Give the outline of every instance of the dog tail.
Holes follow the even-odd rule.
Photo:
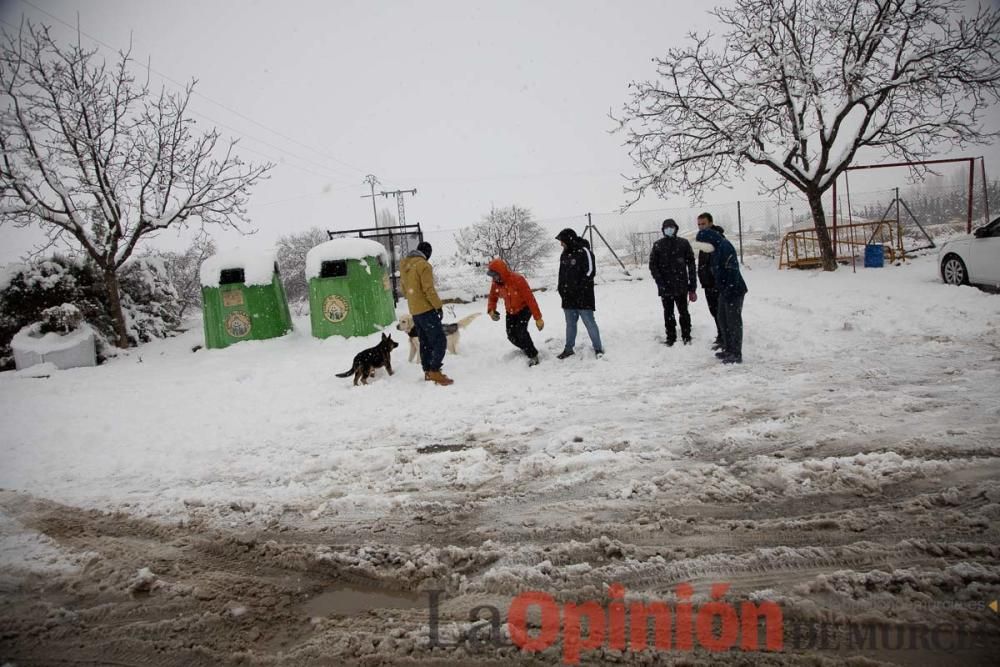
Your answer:
[[[457,324],[460,329],[466,327],[483,313],[474,313],[458,321]]]
[[[349,370],[342,373],[340,373],[336,374],[336,377],[344,378],[348,377],[354,373],[355,372],[355,368],[353,365]]]

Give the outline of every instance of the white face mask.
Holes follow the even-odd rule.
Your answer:
[[[662,232],[665,237],[671,237],[675,236],[676,232],[676,228],[672,227],[667,227],[662,230]]]

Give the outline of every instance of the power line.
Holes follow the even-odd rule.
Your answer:
[[[192,91],[192,94],[209,102],[261,128],[295,144],[302,146],[327,159],[359,172],[364,173],[362,169],[316,149],[309,145],[257,121],[236,110],[197,91]],[[21,2],[65,26],[77,31],[99,45],[116,52],[121,51],[55,15],[37,6],[29,0],[21,0]],[[286,149],[276,146],[247,133],[238,131],[206,115],[191,111],[196,114],[212,122],[217,123],[236,133],[283,152],[304,162],[313,164],[327,170],[328,166],[319,164],[290,152]],[[186,89],[186,85],[146,65],[146,69],[167,81],[182,89]],[[337,175],[338,178],[344,178],[344,175]]]

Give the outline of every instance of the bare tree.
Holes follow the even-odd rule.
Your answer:
[[[187,109],[194,81],[181,93],[151,92],[147,83],[138,83],[130,68],[129,52],[121,52],[112,65],[80,45],[63,46],[54,42],[47,27],[25,23],[17,34],[4,33],[0,50],[0,88],[3,100],[0,110],[0,221],[19,226],[40,226],[52,243],[63,241],[85,253],[101,269],[119,347],[128,347],[118,273],[142,240],[166,228],[185,226],[190,221],[241,228],[248,223],[245,205],[252,186],[265,177],[272,165],[244,164],[233,152],[236,141],[222,142],[216,128],[197,134]]]
[[[392,213],[389,208],[381,208],[377,215],[377,228],[393,228],[398,226],[396,215]]]
[[[779,178],[772,190],[798,189],[807,197],[820,242],[825,270],[834,270],[836,264],[821,197],[853,160],[860,148],[873,148],[907,161],[926,158],[941,150],[992,140],[999,133],[983,128],[983,113],[1000,100],[1000,10],[980,7],[969,15],[960,0],[736,0],[735,6],[711,12],[727,29],[720,44],[707,35],[690,34],[693,45],[669,50],[665,58],[655,59],[659,81],[632,82],[633,91],[618,121],[639,173],[628,186],[632,204],[648,190],[663,194],[686,190],[693,199],[751,165],[763,166]]]
[[[497,257],[503,259],[513,271],[523,272],[533,270],[547,251],[545,233],[542,227],[533,220],[530,210],[513,205],[505,208],[494,208],[479,222],[458,232],[455,236],[460,255],[467,261],[478,262],[487,261]]]
[[[177,293],[179,308],[178,318],[182,318],[188,308],[197,307],[201,304],[202,292],[200,277],[200,267],[205,260],[216,253],[216,246],[214,242],[207,234],[201,233],[194,240],[189,247],[182,252],[172,252],[158,253],[163,261],[169,279]]]
[[[284,235],[277,240],[276,249],[276,258],[287,296],[290,301],[300,301],[308,298],[308,283],[305,276],[306,255],[312,248],[330,239],[327,232],[317,227],[313,227],[302,232]]]

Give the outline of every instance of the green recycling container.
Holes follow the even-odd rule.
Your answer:
[[[237,251],[217,254],[207,259],[201,266],[200,275],[202,287],[204,332],[206,347],[210,349],[223,348],[243,340],[262,340],[281,336],[292,330],[292,322],[283,285],[272,253],[241,253]]]
[[[335,335],[347,337],[370,335],[393,323],[396,318],[384,246],[374,241],[358,238],[329,240],[311,249],[306,255],[306,276],[309,288],[311,331],[316,338],[325,338]]]

